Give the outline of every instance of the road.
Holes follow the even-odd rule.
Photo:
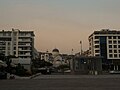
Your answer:
[[[97,76],[89,75],[41,75],[32,79],[26,79],[18,80],[20,79],[10,80],[0,80],[0,90],[120,90],[120,75],[95,75]]]

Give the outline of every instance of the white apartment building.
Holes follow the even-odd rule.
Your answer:
[[[94,31],[89,37],[89,44],[90,56],[103,56],[103,58],[104,58],[102,62],[103,64],[103,68],[114,70],[120,70],[120,31],[105,29],[104,29],[100,31]]]
[[[0,52],[4,53],[6,57],[7,56],[12,55],[12,56],[16,56],[18,58],[12,59],[13,63],[17,64],[19,63],[23,65],[26,69],[30,70],[30,66],[32,58],[34,58],[34,54],[35,56],[34,52],[35,48],[34,50],[34,36],[35,36],[33,31],[21,31],[18,29],[12,29],[12,31],[8,31],[2,30],[0,32]]]

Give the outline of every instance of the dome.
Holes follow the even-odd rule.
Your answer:
[[[59,50],[55,48],[55,49],[52,50],[52,52],[59,52]]]

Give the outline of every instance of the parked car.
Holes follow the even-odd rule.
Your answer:
[[[7,79],[7,72],[1,72],[0,70],[0,79]]]
[[[111,74],[120,74],[120,71],[114,70],[108,72]]]
[[[42,73],[40,74],[51,74],[51,69],[49,68],[43,67],[45,68],[38,68],[38,71]]]

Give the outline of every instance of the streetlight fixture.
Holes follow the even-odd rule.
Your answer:
[[[73,55],[73,48],[71,51],[71,55]]]
[[[80,51],[81,49],[80,53],[82,56],[82,41],[80,41]]]

